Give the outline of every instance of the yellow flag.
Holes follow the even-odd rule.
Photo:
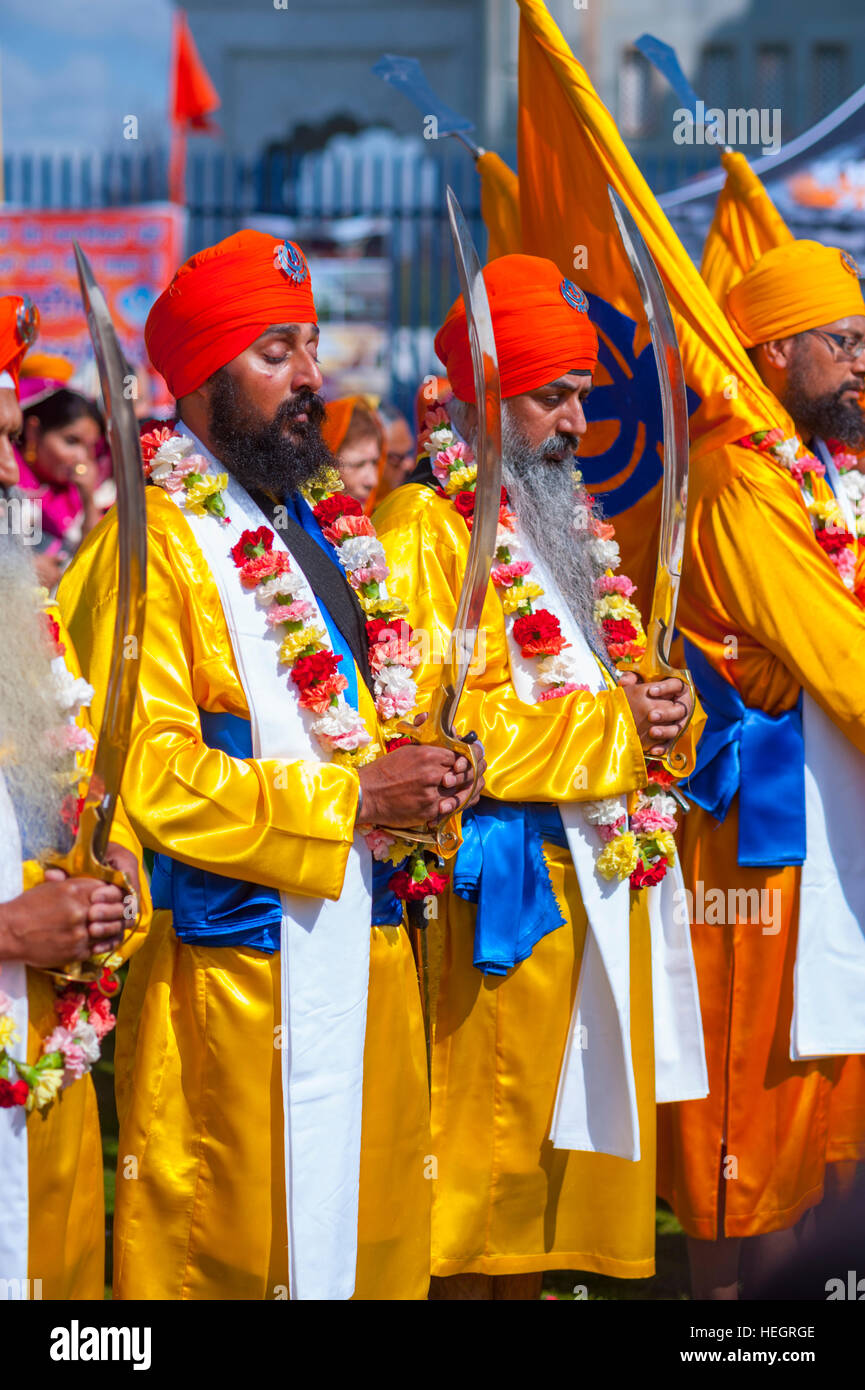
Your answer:
[[[606,187],[611,185],[631,210],[662,276],[674,318],[691,404],[691,438],[701,449],[719,446],[760,428],[792,428],[788,417],[760,379],[623,142],[613,120],[541,0],[520,0],[518,168],[523,252],[550,257],[590,295],[589,312],[599,331],[601,358],[589,404],[594,422],[586,448],[581,450],[581,466],[592,491],[605,494],[605,509],[614,520],[626,570],[638,587],[638,598],[644,613],[651,602],[656,558],[662,452],[662,431],[656,369],[639,292],[616,227]]]
[[[759,178],[753,171],[744,155],[736,151],[725,151],[721,158],[728,177],[718,198],[714,216],[703,251],[701,274],[717,303],[723,306],[728,292],[742,277],[759,257],[771,248],[793,240],[793,236],[772,202]]]
[[[521,252],[519,192],[517,176],[494,151],[485,151],[475,160],[481,183],[481,212],[488,234],[487,261],[508,254]]]

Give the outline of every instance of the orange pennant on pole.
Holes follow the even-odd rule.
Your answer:
[[[174,17],[172,51],[172,68],[170,94],[171,145],[169,177],[169,196],[173,202],[181,203],[185,202],[185,179],[186,137],[189,129],[202,133],[219,134],[219,127],[209,120],[209,115],[221,105],[220,99],[195,46],[185,13],[179,10]]]

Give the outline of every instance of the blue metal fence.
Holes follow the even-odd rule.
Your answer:
[[[417,382],[436,366],[431,339],[458,290],[445,209],[444,190],[449,183],[458,196],[482,255],[487,241],[481,217],[479,183],[470,154],[456,142],[446,141],[400,155],[348,148],[299,157],[284,150],[251,160],[212,151],[191,154],[187,168],[188,254],[225,237],[260,215],[290,218],[303,224],[334,223],[366,218],[386,225],[386,253],[390,263],[391,396],[404,409],[410,411]],[[133,152],[73,155],[8,154],[4,160],[6,200],[12,206],[42,208],[112,207],[165,200],[168,194],[168,152],[137,150]],[[674,167],[655,170],[655,177],[677,182],[696,170],[679,158]],[[651,169],[643,169],[657,187]]]

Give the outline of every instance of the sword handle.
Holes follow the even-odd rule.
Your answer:
[[[676,744],[685,732],[693,715],[696,697],[695,687],[689,670],[673,668],[663,656],[668,629],[662,619],[656,617],[651,620],[647,636],[647,648],[637,670],[646,683],[669,678],[678,678],[688,687],[691,697],[691,709],[683,729],[665,754],[656,759],[674,776],[681,776],[687,765],[686,754],[675,751]]]
[[[125,897],[135,896],[132,884],[124,873],[96,858],[92,849],[94,833],[99,822],[98,804],[87,801],[82,809],[75,841],[69,851],[63,855],[52,855],[44,861],[45,867],[60,868],[69,877],[86,877],[113,884],[121,888]],[[76,961],[55,969],[47,969],[42,972],[66,983],[91,983],[100,981],[103,967],[96,956],[89,961]],[[126,942],[135,929],[137,913],[123,935],[122,944]]]
[[[443,746],[468,760],[472,769],[472,781],[469,800],[476,790],[480,775],[479,741],[476,733],[470,732],[463,736],[447,728],[444,714],[451,692],[448,686],[440,686],[436,692],[426,721],[419,727],[408,721],[400,721],[399,732],[425,745]],[[461,842],[461,810],[448,814],[428,829],[424,828],[400,829],[382,826],[377,828],[400,839],[434,848],[441,859],[447,860],[455,855]]]

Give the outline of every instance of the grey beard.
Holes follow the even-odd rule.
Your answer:
[[[0,535],[0,592],[3,596],[3,634],[0,667],[0,768],[16,812],[25,858],[37,858],[49,851],[64,851],[70,843],[70,834],[62,819],[61,806],[71,787],[64,774],[72,765],[72,755],[51,745],[64,719],[56,703],[48,646],[42,635],[39,620],[38,583],[29,554],[15,534]]]
[[[505,405],[502,418],[503,476],[511,507],[521,532],[550,573],[589,645],[606,667],[610,666],[603,635],[594,617],[595,587],[596,576],[589,549],[591,533],[587,526],[582,532],[575,529],[574,521],[577,502],[589,506],[586,494],[576,488],[573,478],[576,458],[569,452],[562,462],[551,460],[544,451],[549,447],[559,453],[566,439],[558,436],[534,449],[514,424]]]

